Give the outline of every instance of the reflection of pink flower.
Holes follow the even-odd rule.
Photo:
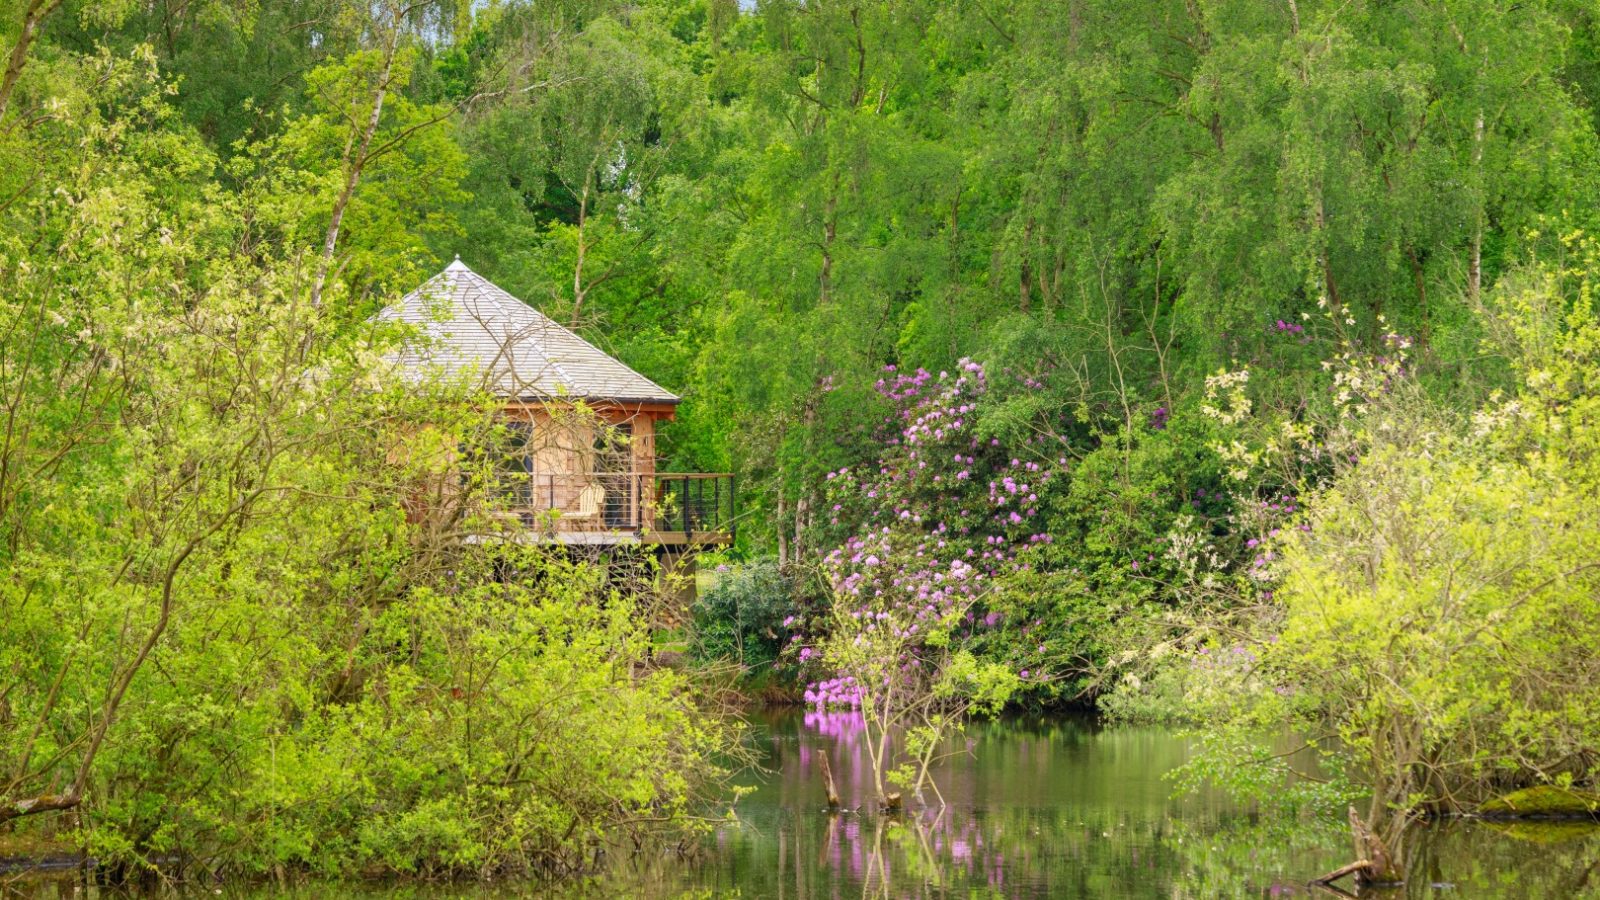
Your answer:
[[[803,718],[803,726],[823,736],[833,738],[842,743],[849,744],[854,743],[857,736],[865,730],[865,721],[861,713],[854,711],[814,710],[806,712]]]

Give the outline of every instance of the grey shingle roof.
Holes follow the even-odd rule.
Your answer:
[[[440,273],[378,314],[378,319],[416,325],[423,335],[397,359],[403,371],[415,377],[433,368],[448,374],[480,377],[501,397],[524,399],[559,397],[640,402],[677,403],[681,399],[469,269],[459,258]]]

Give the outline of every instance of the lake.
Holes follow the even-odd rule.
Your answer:
[[[653,870],[615,887],[623,893],[670,898],[689,891],[712,896],[807,898],[898,897],[1203,898],[1305,896],[1307,879],[1350,861],[1350,837],[1342,822],[1288,821],[1253,815],[1219,795],[1176,797],[1165,774],[1186,760],[1187,742],[1168,728],[1103,726],[1087,716],[974,723],[936,774],[948,808],[908,815],[902,823],[874,815],[826,812],[818,757],[828,751],[846,808],[868,803],[871,788],[859,721],[853,714],[779,711],[757,714],[751,722],[768,774],[746,780],[755,790],[738,803],[739,823],[719,829],[704,859]],[[1409,885],[1370,896],[1479,898],[1600,896],[1600,829],[1589,823],[1500,825],[1460,821],[1427,827],[1417,838]]]
[[[820,754],[828,752],[846,808],[866,805],[870,790],[859,720],[852,714],[783,710],[753,713],[751,738],[765,770],[742,779],[753,791],[737,804],[738,821],[717,829],[698,858],[638,861],[597,885],[559,891],[564,896],[807,898],[861,897],[1196,898],[1338,896],[1306,888],[1306,880],[1350,860],[1350,839],[1343,823],[1258,817],[1217,795],[1176,797],[1164,775],[1185,760],[1189,745],[1179,734],[1165,728],[1105,726],[1088,717],[1015,718],[972,724],[936,773],[948,805],[943,811],[914,811],[899,820],[859,812],[827,813],[820,773]],[[1600,898],[1600,830],[1590,823],[1501,824],[1461,821],[1427,827],[1418,834],[1406,887],[1363,895],[1394,898]],[[459,886],[310,885],[287,892],[298,897],[451,898],[481,900],[548,893],[526,883]],[[45,880],[27,882],[21,893],[40,898],[79,897],[70,882]],[[193,890],[194,895],[261,898],[280,894],[266,887],[231,885]]]

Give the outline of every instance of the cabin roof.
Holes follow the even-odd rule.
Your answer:
[[[494,392],[509,399],[543,400],[553,398],[677,404],[680,398],[471,270],[458,258],[444,270],[377,315],[379,320],[417,325],[425,339],[410,345],[397,359],[404,373],[418,377],[429,370],[441,370],[448,375],[467,373],[481,376]]]

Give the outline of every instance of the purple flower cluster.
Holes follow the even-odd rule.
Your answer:
[[[1282,494],[1257,501],[1250,520],[1256,536],[1245,540],[1245,548],[1253,553],[1245,574],[1260,585],[1273,581],[1272,565],[1277,559],[1277,554],[1271,548],[1271,542],[1279,537],[1288,519],[1295,515],[1300,509],[1297,498],[1289,494]],[[1263,599],[1271,600],[1271,591],[1263,591]],[[1299,526],[1302,530],[1308,530],[1310,526],[1303,523]]]
[[[1255,665],[1258,655],[1245,644],[1237,644],[1228,647],[1220,648],[1213,652],[1211,648],[1204,646],[1199,646],[1189,660],[1190,668],[1216,671],[1223,670],[1246,670]]]
[[[1030,569],[1029,554],[1051,544],[1054,538],[1038,524],[1041,506],[1067,461],[1048,458],[1035,438],[1013,447],[980,432],[977,420],[991,381],[982,364],[963,358],[953,372],[901,372],[889,365],[875,387],[890,407],[879,442],[885,449],[877,461],[827,473],[825,484],[835,544],[822,557],[822,569],[845,608],[837,609],[857,641],[876,642],[895,656],[900,677],[915,679],[931,664],[920,639],[931,630],[954,630],[966,636],[1001,626],[1001,616],[981,609],[992,584],[1003,574]],[[836,678],[809,685],[806,702],[817,707],[853,707],[860,699],[859,685]],[[1035,390],[1044,383],[1032,375],[1017,379]],[[798,652],[802,662],[814,658],[808,645]],[[1032,677],[1042,678],[1035,661]]]

